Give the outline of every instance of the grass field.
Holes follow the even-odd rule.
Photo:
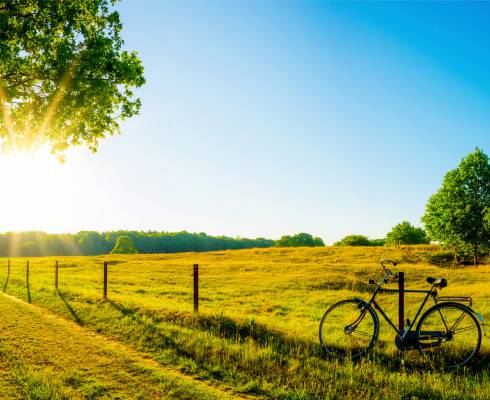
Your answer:
[[[430,366],[415,352],[399,354],[393,342],[394,334],[382,320],[379,343],[369,356],[356,363],[338,361],[324,356],[319,347],[317,334],[319,321],[328,306],[341,299],[357,296],[366,298],[370,289],[367,279],[380,277],[379,260],[388,257],[402,262],[397,269],[405,271],[407,288],[428,288],[425,276],[445,276],[450,285],[441,292],[447,295],[472,295],[475,299],[475,309],[490,319],[490,266],[447,268],[431,266],[425,262],[425,255],[437,249],[430,246],[417,246],[410,251],[383,247],[270,249],[171,254],[56,258],[60,261],[59,292],[54,290],[54,258],[30,258],[30,286],[26,288],[25,259],[13,259],[7,282],[7,260],[0,260],[0,274],[6,294],[31,302],[32,306],[15,302],[9,297],[0,298],[0,352],[0,383],[11,388],[13,398],[223,398],[231,396],[290,399],[384,398],[389,399],[453,399],[490,398],[488,343],[485,336],[479,360],[472,367],[456,372],[444,372]],[[195,262],[200,264],[200,315],[192,314],[192,266]],[[109,260],[109,301],[102,301],[102,263]],[[397,295],[381,295],[380,301],[396,322]],[[407,317],[411,317],[421,296],[407,296]],[[46,350],[41,360],[33,350],[36,345]],[[22,381],[23,371],[28,371],[33,380],[30,384]],[[45,389],[36,391],[36,382]],[[15,346],[18,340],[26,346]],[[106,374],[100,372],[108,365]]]

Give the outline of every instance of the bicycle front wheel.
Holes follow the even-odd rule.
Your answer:
[[[320,343],[324,351],[341,358],[349,358],[354,359],[359,357],[373,346],[378,336],[379,330],[379,321],[375,311],[363,301],[359,299],[352,299],[338,302],[330,307],[322,317],[319,328],[319,333]]]
[[[434,306],[428,310],[421,318],[417,327],[417,334],[419,351],[432,362],[437,365],[444,368],[455,368],[460,367],[466,364],[478,353],[481,343],[481,329],[478,321],[470,309],[463,305],[456,303],[443,303]]]

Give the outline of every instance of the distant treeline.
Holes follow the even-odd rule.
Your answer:
[[[84,231],[73,234],[50,234],[43,232],[9,232],[0,234],[0,257],[37,256],[91,255],[108,254],[114,247],[118,237],[123,236],[129,236],[132,240],[139,253],[159,253],[200,252],[233,249],[262,248],[275,246],[276,241],[263,238],[250,239],[244,238],[234,238],[223,236],[211,236],[204,233],[174,232],[160,232],[122,231],[106,232]]]

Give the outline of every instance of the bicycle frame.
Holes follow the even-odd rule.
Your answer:
[[[385,264],[398,265],[392,260],[380,260],[384,275],[378,283],[369,278],[369,283],[376,285],[368,301],[358,298],[339,301],[331,306],[322,317],[319,328],[320,344],[325,351],[334,353],[343,358],[358,358],[372,347],[378,338],[380,332],[379,313],[387,321],[389,326],[396,332],[394,343],[399,351],[417,350],[431,360],[440,362],[444,367],[455,368],[467,364],[478,352],[481,345],[481,327],[484,326],[483,317],[472,308],[472,298],[461,296],[439,296],[437,291],[447,286],[447,281],[443,278],[426,278],[431,287],[426,290],[404,289],[404,272],[393,273]],[[391,319],[376,300],[378,293],[399,293],[399,304],[398,327]],[[404,293],[424,294],[412,319],[404,321]],[[382,287],[392,281],[398,282],[398,289],[391,289]],[[339,342],[339,335],[359,335],[352,340],[346,339]],[[456,342],[453,337],[460,334],[463,341]],[[457,329],[464,317],[468,323]],[[426,305],[431,296],[435,305]],[[367,316],[369,325],[360,325]],[[465,342],[471,331],[470,343]],[[442,350],[438,350],[442,345],[446,346]],[[340,320],[339,315],[343,316]]]
[[[386,283],[390,277],[386,273],[382,280],[375,285],[377,286],[370,299],[366,304],[369,306],[373,306],[383,317],[389,324],[400,338],[403,341],[410,333],[429,298],[429,297],[433,297],[435,303],[437,304],[437,300],[434,298],[437,294],[437,290],[433,287],[429,290],[419,290],[405,289],[401,290],[397,289],[385,289],[381,286]],[[400,331],[389,317],[383,310],[381,306],[377,303],[375,299],[378,293],[422,293],[426,294],[426,295],[419,307],[413,319],[406,329]]]

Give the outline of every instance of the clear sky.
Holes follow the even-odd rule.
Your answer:
[[[79,230],[148,229],[276,238],[281,235],[305,231],[319,236],[329,243],[353,232],[381,238],[395,224],[406,219],[418,225],[428,197],[439,187],[443,175],[477,146],[490,154],[490,3],[340,3],[180,2],[124,0],[119,6],[127,49],[137,49],[144,63],[147,83],[139,92],[143,105],[140,115],[122,125],[123,134],[103,142],[97,155],[78,150],[69,153],[63,166],[43,155],[0,159],[3,187],[0,214],[1,231],[37,229],[52,232],[74,232]]]

